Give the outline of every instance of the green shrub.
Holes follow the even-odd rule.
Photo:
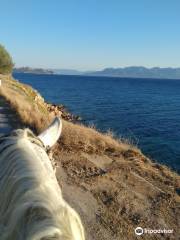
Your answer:
[[[8,74],[12,73],[13,67],[13,63],[12,59],[10,55],[2,45],[0,45],[0,74]]]

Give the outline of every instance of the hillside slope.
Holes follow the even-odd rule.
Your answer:
[[[1,75],[2,84],[0,88],[0,94],[18,114],[19,121],[22,127],[27,126],[37,132],[39,132],[48,125],[55,115],[60,115],[63,119],[63,129],[62,136],[53,150],[53,155],[55,159],[57,169],[56,174],[65,198],[79,213],[83,222],[88,240],[127,240],[133,240],[137,238],[133,230],[139,226],[144,228],[157,229],[174,229],[173,234],[156,234],[151,235],[145,234],[140,237],[140,239],[178,239],[180,226],[179,216],[180,212],[180,177],[174,172],[165,166],[153,162],[141,153],[139,149],[123,141],[114,139],[110,134],[102,134],[93,129],[79,124],[75,124],[66,120],[73,120],[70,116],[63,108],[46,103],[42,97],[33,89],[29,86],[22,84],[15,80],[10,76],[5,76]]]

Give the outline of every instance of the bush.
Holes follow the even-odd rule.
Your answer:
[[[0,74],[8,74],[12,73],[13,67],[13,63],[12,59],[10,55],[2,45],[0,45]]]

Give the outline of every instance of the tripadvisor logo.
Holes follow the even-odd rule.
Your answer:
[[[159,234],[163,233],[165,234],[169,234],[173,233],[173,229],[153,229],[145,228],[143,229],[142,227],[138,227],[134,230],[135,232],[135,234],[139,236],[143,234]]]
[[[141,235],[142,235],[144,231],[143,232],[143,228],[139,227],[138,226],[135,230],[135,234],[140,236]]]

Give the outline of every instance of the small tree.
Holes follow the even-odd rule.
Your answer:
[[[8,74],[12,73],[13,67],[14,65],[12,59],[10,55],[2,45],[0,45],[0,74]]]

